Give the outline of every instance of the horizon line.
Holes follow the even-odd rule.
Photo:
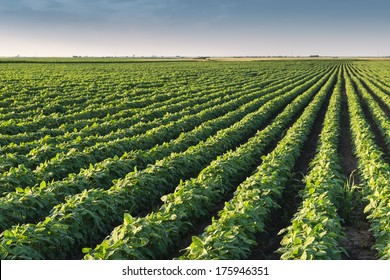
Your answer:
[[[152,58],[156,59],[161,58],[366,58],[390,58],[390,54],[388,55],[350,55],[352,56],[344,55],[298,55],[294,56],[288,55],[239,55],[223,56],[219,56],[211,55],[213,56],[205,55],[169,55],[142,55],[144,56],[124,55],[119,56],[117,55],[104,55],[100,56],[92,55],[78,55],[68,56],[70,55],[62,56],[24,56],[20,55],[12,56],[0,56],[0,58]]]

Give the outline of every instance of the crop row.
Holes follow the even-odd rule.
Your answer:
[[[384,259],[390,259],[390,250],[389,246],[390,242],[390,207],[390,165],[384,161],[383,154],[377,145],[369,124],[366,119],[358,97],[350,77],[346,74],[345,78],[346,84],[346,90],[348,98],[348,106],[351,122],[351,128],[355,151],[361,176],[365,186],[364,195],[368,202],[364,212],[369,214],[368,219],[370,220],[372,232],[376,238],[375,248],[378,252],[380,257]]]
[[[366,84],[369,89],[381,100],[386,107],[390,110],[390,87],[387,89],[382,85],[379,84],[380,80],[374,79],[370,76],[368,75],[364,72],[352,67],[350,67],[351,71],[353,69],[355,73],[357,73],[361,76],[360,81],[364,84]]]
[[[94,117],[87,123],[91,126],[94,122],[100,123],[100,119],[95,116],[96,113],[101,111],[105,113],[98,116],[109,120],[107,117],[107,111],[116,118],[124,117],[123,112],[131,113],[128,102],[134,102],[134,99],[140,99],[143,103],[148,102],[153,106],[157,106],[159,101],[168,100],[174,97],[182,97],[187,94],[190,95],[197,92],[228,89],[232,84],[237,88],[244,85],[249,81],[239,78],[227,83],[210,85],[209,83],[200,84],[195,88],[188,86],[181,86],[176,88],[173,86],[179,82],[174,80],[173,83],[166,83],[165,88],[157,87],[151,92],[144,96],[139,96],[135,98],[132,94],[121,94],[106,92],[104,87],[89,87],[83,90],[86,102],[96,99],[96,104],[97,108],[87,108],[84,112],[82,110],[84,102],[77,103],[76,109],[78,106],[80,112],[88,119]],[[74,118],[76,126],[73,126],[71,121],[69,120],[61,125],[62,129],[57,132],[63,133],[63,125],[69,131],[73,131],[74,128],[81,129],[86,123],[79,121],[82,115],[78,115]],[[57,91],[53,90],[58,96],[63,97],[64,101],[73,96],[74,91],[78,89],[77,85],[71,84],[72,87],[66,87],[66,90]],[[58,112],[58,113],[47,116],[48,122],[55,124],[58,117],[62,117],[68,112]],[[34,88],[31,93],[27,91],[26,99],[26,103],[31,100],[34,100],[38,97],[42,97],[40,93],[34,94]],[[39,127],[38,132],[44,132],[43,136],[55,133],[56,129],[51,129]],[[107,96],[114,96],[112,103],[107,104]],[[12,99],[22,95],[24,92],[18,91],[18,94],[12,95]],[[113,110],[118,106],[123,107],[115,115]],[[40,101],[45,104],[50,103],[51,96],[47,96],[46,102]],[[23,104],[23,110],[27,110],[27,104]],[[18,122],[14,124],[19,128],[21,124]],[[95,85],[97,81],[91,81],[91,84]],[[38,111],[32,115],[41,115]],[[15,114],[15,107],[11,111]],[[6,125],[6,122],[2,122],[2,126]],[[85,93],[86,90],[93,93]],[[29,121],[27,125],[31,125]],[[70,94],[67,91],[69,88]],[[107,105],[107,108],[103,108]]]
[[[181,259],[244,259],[248,257],[252,248],[256,243],[256,234],[265,231],[265,223],[269,217],[271,212],[280,206],[278,204],[287,183],[291,177],[293,167],[310,132],[319,112],[334,84],[336,79],[335,72],[309,105],[272,152],[263,157],[261,165],[257,169],[255,173],[239,185],[232,198],[219,213],[219,218],[213,220],[200,237],[193,237],[192,242]],[[283,118],[277,121],[283,122]]]
[[[41,186],[18,191],[13,193],[9,193],[6,197],[0,199],[1,227],[2,231],[14,223],[19,223],[35,221],[47,213],[50,208],[59,203],[61,203],[65,196],[73,195],[85,189],[97,188],[108,188],[113,180],[120,178],[136,167],[141,170],[145,166],[165,157],[174,152],[180,152],[197,143],[204,140],[219,130],[232,125],[249,113],[256,110],[267,101],[279,95],[281,91],[276,92],[262,97],[259,93],[255,99],[246,104],[250,97],[241,98],[230,108],[230,112],[222,116],[215,119],[211,119],[203,123],[190,132],[184,132],[176,139],[162,145],[157,145],[153,149],[144,151],[133,151],[125,154],[120,158],[109,158],[87,169],[82,170],[76,176],[72,175],[62,181],[50,182]],[[213,115],[214,110],[203,113],[205,120]],[[222,114],[226,112],[217,108],[216,111]],[[235,110],[233,110],[235,106],[244,105]]]
[[[2,74],[2,86],[0,86],[0,92],[2,99],[0,103],[2,112],[9,110],[16,114],[29,110],[32,104],[34,114],[44,107],[45,111],[58,104],[65,104],[74,105],[74,103],[82,105],[97,101],[96,97],[105,104],[123,98],[133,98],[141,95],[153,93],[156,89],[161,92],[181,91],[186,88],[204,86],[209,88],[219,84],[222,76],[201,67],[194,65],[197,71],[182,71],[181,64],[173,68],[168,67],[170,71],[166,76],[163,67],[148,67],[122,64],[118,65],[87,65],[73,64],[49,66],[43,64],[7,65],[3,64],[1,68]],[[235,71],[218,68],[218,72],[222,72],[231,80],[244,80],[242,75],[238,75]],[[259,70],[258,77],[272,72],[264,68]],[[84,99],[74,99],[74,97],[83,97]],[[188,69],[188,64],[182,68]],[[148,71],[139,71],[137,69],[143,69]],[[89,107],[90,111],[95,108]],[[104,94],[99,95],[100,91]]]
[[[108,114],[112,115],[124,109],[135,108],[141,108],[154,103],[155,102],[161,102],[171,98],[171,96],[164,93],[153,97],[149,96],[141,97],[137,100],[132,99],[129,101],[122,100],[118,107],[111,104],[107,105],[101,105],[99,108],[92,111],[87,109],[69,115],[63,114],[55,116],[51,115],[50,116],[42,115],[33,120],[21,121],[17,121],[13,119],[8,120],[1,123],[0,128],[1,133],[11,135],[19,134],[21,133],[38,131],[42,127],[48,128],[47,134],[51,135],[56,131],[51,129],[59,127],[62,124],[68,124],[81,119],[103,118]],[[60,112],[65,114],[65,109],[64,112]]]
[[[200,173],[198,177],[181,183],[172,194],[163,197],[164,204],[157,212],[153,212],[144,218],[132,219],[129,215],[125,216],[124,224],[116,228],[106,240],[89,253],[85,258],[110,259],[117,259],[124,258],[128,259],[161,258],[166,256],[177,241],[181,239],[193,229],[197,222],[208,216],[216,204],[226,197],[227,193],[231,192],[259,162],[261,156],[265,150],[281,133],[287,127],[291,120],[309,101],[329,76],[327,75],[308,91],[297,98],[268,126],[264,130],[260,131],[246,143],[238,148],[233,152],[229,152],[214,161]]]
[[[130,76],[124,72],[125,80],[120,81],[118,75],[123,73],[118,72],[121,68],[116,69],[104,77],[94,74],[89,81],[84,79],[80,82],[80,77],[85,77],[86,73],[80,76],[75,75],[77,72],[69,72],[71,82],[66,80],[65,76],[46,75],[46,79],[42,79],[42,67],[33,67],[30,65],[28,70],[33,74],[41,76],[37,79],[32,78],[27,75],[14,75],[8,77],[18,82],[13,83],[4,76],[6,85],[3,91],[3,99],[9,106],[2,106],[2,112],[12,112],[16,115],[21,112],[34,112],[33,116],[40,118],[53,113],[70,109],[80,108],[84,108],[90,111],[94,111],[103,112],[104,106],[121,105],[115,100],[122,99],[125,101],[132,102],[144,96],[154,96],[156,91],[168,93],[181,89],[179,92],[183,92],[184,87],[171,87],[185,81],[184,77],[176,77],[169,83],[164,83],[164,81],[156,81],[156,77],[148,77],[148,82],[137,80],[133,83],[129,80],[136,77],[134,71]],[[208,88],[211,82],[198,84]],[[43,103],[46,108],[39,113]],[[11,91],[17,91],[18,95],[13,95]],[[20,66],[18,72],[22,70]],[[73,67],[73,71],[78,70]],[[202,78],[199,74],[197,78]],[[100,70],[95,68],[94,71]]]
[[[387,79],[387,81],[386,81],[388,74],[385,74],[387,73],[381,71],[378,73],[373,73],[373,71],[371,71],[366,67],[360,67],[358,68],[353,65],[350,65],[350,68],[355,68],[353,69],[358,70],[365,75],[365,76],[370,78],[373,83],[388,95],[390,94],[390,87]],[[383,68],[380,70],[384,70],[384,66]],[[378,69],[379,68],[375,69],[378,70]]]
[[[138,133],[133,124],[142,123],[142,128],[149,129],[155,127],[159,124],[164,124],[165,120],[150,122],[157,118],[169,117],[168,112],[172,114],[194,104],[201,104],[219,97],[224,99],[225,103],[236,96],[242,95],[242,90],[234,89],[229,90],[219,91],[215,93],[210,92],[206,94],[201,93],[190,96],[184,95],[179,98],[171,99],[166,104],[162,103],[157,104],[158,108],[147,107],[131,117],[107,121],[103,123],[97,123],[90,127],[73,133],[69,133],[64,136],[50,137],[45,137],[42,142],[38,140],[28,143],[23,143],[17,146],[3,147],[2,151],[6,153],[12,153],[11,158],[15,158],[15,152],[28,153],[27,157],[34,163],[43,161],[61,151],[68,150],[71,148],[80,148],[92,145],[98,141],[105,142],[117,138],[125,137],[129,133]],[[246,94],[264,87],[277,84],[281,86],[285,83],[286,77],[280,79],[272,80],[261,83],[256,83],[254,88],[247,86],[245,88]],[[110,117],[115,119],[115,115]],[[127,128],[133,126],[131,130]],[[12,164],[17,165],[17,161]],[[109,135],[102,137],[108,133]]]
[[[76,132],[77,137],[73,139],[75,135],[71,135],[52,137],[46,137],[43,144],[38,141],[31,143],[22,143],[19,147],[29,152],[26,155],[15,153],[16,146],[11,146],[11,155],[9,149],[3,148],[4,152],[8,153],[8,162],[2,162],[2,172],[6,171],[7,167],[17,166],[23,164],[29,168],[34,168],[39,164],[51,158],[60,153],[65,153],[72,149],[82,150],[85,148],[101,143],[112,141],[126,137],[131,137],[135,135],[144,133],[152,129],[169,123],[177,120],[185,116],[197,113],[202,110],[231,100],[241,96],[243,94],[237,93],[226,95],[222,92],[218,92],[211,94],[199,94],[182,100],[178,98],[170,101],[168,105],[160,104],[160,108],[146,108],[139,113],[129,118],[112,121],[102,124],[96,124],[90,129],[85,129],[82,133]],[[107,135],[103,136],[107,131],[112,131]],[[95,129],[96,135],[91,134]]]
[[[282,247],[277,251],[281,254],[281,259],[341,259],[341,253],[344,252],[340,242],[343,235],[342,224],[342,220],[337,213],[341,208],[344,189],[344,181],[341,171],[339,153],[341,106],[342,84],[342,71],[340,71],[335,89],[331,98],[325,118],[319,139],[316,156],[310,164],[311,170],[305,178],[305,187],[301,193],[302,203],[291,222],[291,225],[281,231],[280,234],[285,233],[281,242]]]
[[[389,150],[390,150],[390,120],[389,118],[372,96],[363,85],[361,81],[352,74],[354,73],[350,73],[350,76],[356,87],[357,91],[361,94],[363,102],[367,107],[375,123],[379,129],[386,143]]]
[[[7,191],[7,187],[11,190],[16,187],[22,187],[33,186],[42,181],[48,181],[61,179],[70,173],[79,171],[79,169],[103,160],[108,157],[119,156],[125,152],[135,149],[149,149],[155,145],[171,139],[186,130],[191,129],[203,121],[204,111],[208,112],[215,115],[226,113],[231,109],[230,105],[236,101],[224,103],[225,99],[219,99],[215,100],[211,99],[207,104],[194,106],[190,109],[179,111],[178,113],[167,115],[162,119],[157,119],[153,122],[149,123],[145,123],[141,122],[139,126],[134,126],[129,129],[129,136],[105,142],[97,142],[96,144],[81,150],[76,149],[72,149],[67,152],[60,152],[55,154],[55,157],[38,165],[35,170],[28,169],[23,165],[16,168],[12,168],[1,177],[2,187],[2,191]],[[238,95],[238,98],[249,100],[247,97]],[[193,101],[193,105],[197,104]]]
[[[254,82],[250,83],[242,81],[228,84],[226,83],[218,87],[213,87],[207,88],[207,94],[219,91],[229,95],[232,91],[237,93],[237,90],[258,88],[278,80],[281,80],[281,78],[277,77],[273,80],[269,78],[265,79],[263,83]],[[88,129],[83,134],[79,134],[80,132],[73,137],[75,138],[78,136],[84,137],[89,135],[98,133],[102,136],[102,133],[108,133],[103,130],[102,125],[105,125],[109,130],[109,124],[114,119],[120,119],[124,117],[129,117],[134,115],[134,110],[129,109],[127,110],[123,110],[117,114],[113,115],[112,114],[104,118],[99,119],[94,118],[91,122],[89,119],[88,124],[91,125],[95,123],[99,125],[92,130],[87,126]],[[189,91],[188,89],[181,91],[176,92],[174,96],[176,101],[174,103],[181,101],[186,100],[192,97],[204,93],[199,88]],[[152,109],[158,108],[159,106],[168,105],[172,103],[173,99],[169,99],[164,102],[158,102],[154,103],[149,106],[144,108],[139,108],[143,110],[147,108]],[[76,128],[78,130],[82,129],[82,125],[81,127],[79,121],[77,127],[66,127],[66,131],[67,130],[71,132]],[[166,96],[172,95],[172,93],[167,93]],[[51,129],[49,133],[53,133],[53,129]],[[61,131],[63,134],[63,129],[61,125]],[[129,127],[125,125],[121,128]],[[15,141],[14,137],[10,140]],[[81,123],[85,126],[87,124]],[[106,123],[102,123],[103,120]]]
[[[134,215],[150,210],[158,201],[161,196],[171,191],[180,181],[194,176],[217,156],[234,147],[249,137],[267,120],[315,82],[315,81],[298,87],[294,90],[269,101],[257,111],[250,114],[234,125],[226,129],[220,130],[217,134],[203,142],[191,147],[185,152],[171,155],[141,171],[134,171],[116,182],[109,190],[93,189],[68,198],[65,203],[58,205],[44,221],[34,225],[29,224],[15,227],[1,234],[1,252],[2,258],[65,258],[73,254],[77,254],[82,246],[93,245],[104,237],[120,219],[125,211],[129,211]],[[50,249],[56,246],[56,252]]]
[[[163,93],[153,96],[153,95],[141,98],[146,106],[139,106],[135,108],[132,106],[127,106],[126,99],[120,99],[115,102],[118,103],[124,103],[119,111],[115,113],[116,107],[108,105],[104,115],[96,115],[96,111],[87,109],[82,112],[83,118],[81,116],[77,116],[74,122],[65,122],[61,124],[54,121],[56,116],[49,116],[47,121],[37,129],[33,129],[29,132],[20,133],[4,134],[6,131],[2,130],[3,135],[0,139],[0,145],[7,145],[11,143],[19,143],[36,140],[48,135],[52,137],[57,137],[69,133],[77,132],[75,139],[78,135],[82,137],[97,133],[101,133],[101,134],[110,132],[109,122],[115,119],[131,118],[133,116],[138,112],[139,113],[148,109],[152,110],[167,105],[190,99],[197,96],[208,95],[209,89],[205,92],[201,91],[193,92],[194,91],[182,90],[184,91],[176,92]],[[17,123],[18,130],[22,129],[23,125],[21,123]],[[215,90],[211,90],[211,93],[216,92],[221,92],[221,88]],[[53,123],[54,127],[47,127],[47,123]],[[236,89],[237,91],[242,84],[236,85]],[[96,128],[95,125],[99,125],[99,130],[95,132]],[[14,127],[8,127],[8,130],[14,130]],[[106,130],[103,129],[105,124]],[[7,125],[3,122],[3,126]],[[121,127],[127,127],[125,125]]]
[[[122,155],[125,152],[138,149],[142,150],[151,148],[155,145],[168,141],[180,135],[181,131],[187,131],[192,129],[206,120],[212,115],[217,116],[229,112],[232,108],[232,103],[236,105],[236,99],[223,104],[222,100],[211,101],[212,105],[216,103],[222,103],[206,110],[210,114],[206,116],[202,110],[205,106],[196,106],[191,110],[194,112],[201,112],[194,115],[186,115],[187,111],[177,113],[183,118],[178,119],[175,114],[171,115],[172,119],[167,116],[166,120],[170,121],[167,125],[154,128],[141,135],[136,135],[132,137],[125,137],[104,143],[99,143],[93,146],[80,151],[73,149],[66,153],[58,153],[54,158],[49,161],[42,163],[33,171],[22,166],[15,168],[11,168],[8,172],[3,174],[0,180],[2,184],[2,191],[10,191],[16,187],[22,187],[33,186],[42,181],[48,181],[62,179],[70,173],[77,172],[82,168],[110,157]],[[259,95],[256,91],[253,94],[243,95],[237,99],[247,102]],[[260,91],[260,95],[272,93],[268,98],[272,98],[277,95],[272,92],[275,88],[271,87],[264,90],[266,91]],[[290,90],[303,81],[298,81],[287,86]]]
[[[69,111],[80,112],[83,107],[90,112],[102,112],[101,118],[105,116],[104,112],[105,106],[111,111],[113,107],[122,106],[116,101],[121,100],[131,102],[135,99],[147,96],[152,100],[158,95],[164,95],[189,93],[202,89],[218,88],[222,89],[228,87],[232,84],[243,85],[249,80],[244,76],[245,72],[240,69],[227,70],[219,67],[215,71],[197,66],[197,71],[186,71],[180,73],[179,67],[169,69],[172,76],[153,70],[149,68],[145,72],[147,76],[139,80],[140,73],[134,72],[134,65],[130,66],[130,71],[126,70],[127,66],[123,65],[114,69],[110,67],[111,72],[99,67],[94,67],[95,75],[91,73],[91,67],[85,71],[81,73],[79,67],[70,67],[58,76],[60,68],[56,67],[56,73],[45,73],[43,67],[33,67],[29,65],[25,68],[26,72],[21,74],[22,68],[18,68],[7,78],[7,74],[11,70],[3,71],[3,81],[5,85],[1,90],[2,97],[1,110],[4,116],[8,117],[12,114],[4,113],[9,111],[17,118],[17,114],[21,112],[27,112],[31,109],[29,116],[44,117],[52,119],[63,118]],[[256,71],[256,77],[262,79],[266,76],[272,75],[276,78],[275,69],[272,70],[260,67],[260,72]],[[29,103],[34,103],[33,108],[29,108]],[[83,115],[79,115],[74,120],[80,119]],[[42,104],[46,107],[42,111]],[[122,108],[127,108],[124,103]]]

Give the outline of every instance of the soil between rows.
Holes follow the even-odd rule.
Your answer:
[[[370,226],[363,211],[364,207],[362,200],[362,196],[358,189],[352,195],[353,207],[350,209],[346,209],[350,206],[344,204],[344,209],[339,211],[341,216],[344,220],[343,229],[344,227],[345,238],[342,240],[340,245],[344,247],[348,254],[341,257],[347,260],[369,260],[376,259],[376,253],[371,248],[374,244],[374,239],[372,234],[369,230]],[[341,136],[339,148],[340,160],[343,174],[350,184],[358,185],[360,181],[358,175],[358,162],[353,151],[353,147],[350,122],[345,85],[343,80],[342,92],[341,123]]]

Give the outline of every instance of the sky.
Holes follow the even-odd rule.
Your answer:
[[[390,56],[390,0],[218,0],[15,0],[0,0],[0,56],[185,56],[305,56],[310,55],[333,56]]]

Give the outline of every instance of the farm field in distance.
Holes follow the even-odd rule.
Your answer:
[[[0,259],[253,259],[390,259],[390,60],[316,59],[304,60],[226,61],[127,60],[113,59],[25,59],[0,59]]]

